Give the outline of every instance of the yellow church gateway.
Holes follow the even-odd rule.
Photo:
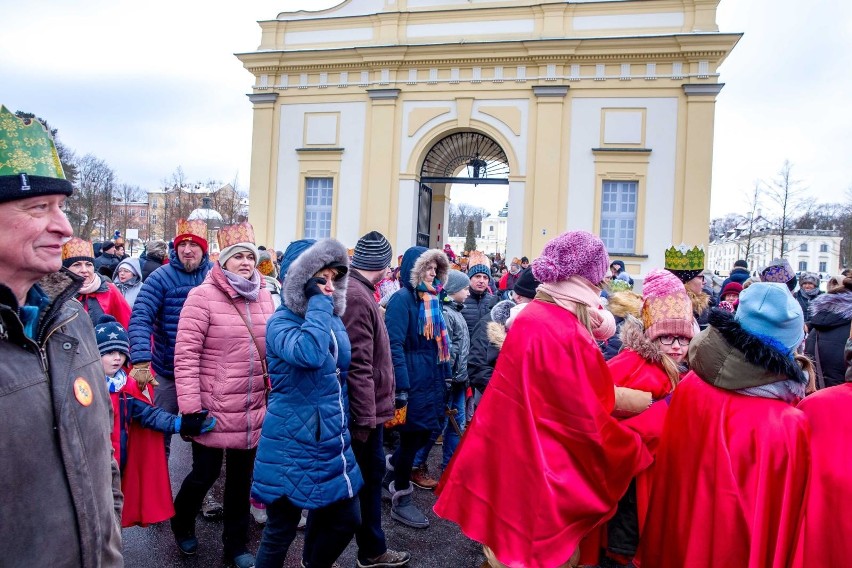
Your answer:
[[[256,51],[236,55],[254,76],[252,153],[249,215],[260,240],[280,249],[296,238],[332,236],[351,246],[368,230],[382,231],[400,253],[411,245],[442,246],[445,240],[452,184],[473,183],[483,192],[508,185],[507,257],[536,256],[546,241],[564,230],[584,229],[601,235],[613,257],[624,260],[629,272],[639,275],[664,264],[664,250],[674,243],[707,244],[708,234],[715,103],[723,84],[718,82],[718,68],[742,34],[719,32],[715,17],[719,0],[347,0],[325,11],[281,13],[275,20],[261,21],[261,43]]]

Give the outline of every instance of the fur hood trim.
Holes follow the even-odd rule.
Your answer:
[[[282,301],[286,307],[299,316],[304,317],[307,310],[308,302],[304,292],[304,287],[308,280],[322,268],[335,264],[341,264],[348,268],[349,264],[348,252],[345,246],[337,240],[327,237],[316,242],[299,255],[289,267],[282,291]],[[335,290],[333,294],[334,312],[337,316],[342,316],[346,307],[346,291],[348,279],[348,275],[343,275],[334,281]]]
[[[449,261],[446,255],[442,250],[436,249],[429,249],[421,254],[416,260],[410,274],[410,283],[412,288],[416,290],[417,287],[424,278],[427,264],[432,261],[436,261],[436,278],[444,285],[446,281],[449,269]]]
[[[628,315],[636,318],[640,317],[643,300],[641,295],[632,291],[622,291],[610,295],[608,299],[607,309],[616,317],[626,318]]]
[[[710,296],[706,293],[695,294],[687,289],[687,294],[691,301],[692,302],[693,312],[698,315],[702,314],[708,307],[710,302]]]
[[[52,304],[59,296],[69,297],[73,297],[77,294],[83,283],[83,279],[66,268],[61,268],[59,272],[48,274],[39,280],[38,285],[49,298]]]
[[[803,384],[807,384],[807,378],[801,368],[792,357],[789,357],[778,348],[749,333],[734,318],[734,314],[718,309],[714,309],[710,311],[709,324],[713,330],[717,331],[732,350],[739,352],[747,363],[773,374],[782,376],[778,380],[793,380]],[[692,365],[693,350],[690,348],[690,364]],[[745,388],[756,385],[748,384],[738,388]],[[740,379],[748,380],[747,376]]]
[[[507,335],[507,331],[505,327],[497,322],[492,321],[487,324],[486,332],[489,342],[499,350],[501,350],[505,341]]]
[[[625,349],[629,349],[637,354],[643,359],[651,363],[660,364],[663,359],[663,353],[658,342],[651,340],[645,335],[643,326],[640,320],[628,314],[620,329],[619,336]]]
[[[837,315],[846,320],[852,320],[852,292],[844,292],[837,293],[821,294],[808,303],[808,310],[811,316],[815,315],[819,312],[829,312]]]

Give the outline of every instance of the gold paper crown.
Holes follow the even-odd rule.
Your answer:
[[[682,244],[677,247],[673,246],[665,251],[665,268],[669,270],[687,271],[694,270],[704,270],[704,251],[697,246],[687,250],[686,244]]]
[[[206,240],[207,238],[207,226],[205,221],[197,219],[193,220],[179,219],[176,224],[176,236],[186,235],[190,234]]]
[[[249,222],[244,222],[239,224],[221,227],[217,234],[217,240],[221,250],[238,243],[255,243],[255,238],[253,228]]]
[[[491,261],[483,252],[474,250],[470,252],[468,266],[471,267],[478,265],[483,265],[490,269],[491,267]]]
[[[0,105],[0,176],[17,175],[21,173],[52,178],[65,179],[65,177],[52,136],[46,127],[40,121],[33,119],[22,119],[13,114],[4,106]]]
[[[71,258],[84,257],[94,259],[94,252],[92,243],[74,236],[62,246],[62,261]]]

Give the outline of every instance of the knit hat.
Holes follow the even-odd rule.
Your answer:
[[[501,325],[505,325],[510,315],[510,310],[517,304],[510,300],[504,300],[497,303],[491,310],[490,314],[493,321]]]
[[[40,120],[20,118],[0,104],[0,203],[46,195],[71,195],[73,190],[71,183],[66,180],[53,138],[47,127]]]
[[[804,337],[804,317],[799,303],[782,283],[770,282],[760,282],[750,286],[741,293],[739,300],[739,307],[734,317],[746,331],[764,341],[788,353],[792,353],[801,343]]]
[[[545,246],[541,255],[532,262],[532,270],[535,277],[542,283],[547,283],[563,281],[574,275],[583,277],[594,285],[603,281],[610,265],[609,258],[605,247],[600,238],[586,231],[568,231],[549,241]]]
[[[747,261],[742,259],[738,259],[740,260],[735,261],[734,266],[736,268],[746,268],[747,270],[748,266]]]
[[[801,286],[806,283],[810,283],[819,288],[820,282],[819,278],[815,273],[806,272],[799,275],[799,285]]]
[[[104,253],[109,251],[115,248],[115,244],[111,241],[104,241],[101,246],[101,252]]]
[[[63,267],[67,268],[79,261],[86,261],[94,263],[94,252],[92,243],[74,236],[64,244],[62,248],[62,261]]]
[[[793,290],[796,285],[796,275],[786,258],[774,259],[761,273],[761,281],[764,282],[786,284],[789,290]]]
[[[276,270],[272,257],[275,251],[265,250],[259,250],[259,253],[257,265],[257,270],[264,276],[277,277]]]
[[[664,252],[665,264],[665,269],[669,271],[677,277],[684,283],[688,282],[701,274],[704,270],[704,251],[697,246],[689,250],[685,244],[682,244],[677,247],[672,246]]]
[[[730,293],[734,293],[738,295],[742,293],[743,289],[742,283],[734,282],[729,282],[723,289],[720,295],[720,298],[724,299],[726,295]]]
[[[350,265],[354,268],[367,271],[377,271],[387,269],[390,265],[392,257],[392,249],[390,244],[382,234],[376,231],[371,231],[362,237],[357,241]]]
[[[102,315],[95,327],[96,337],[99,351],[102,356],[112,352],[117,351],[129,358],[129,340],[127,332],[121,324],[112,315]]]
[[[475,275],[480,273],[485,274],[490,276],[491,272],[491,262],[485,254],[479,251],[472,251],[468,258],[468,266],[467,275],[471,278]]]
[[[247,252],[253,254],[257,262],[259,255],[259,251],[254,243],[255,239],[252,225],[248,222],[244,222],[239,224],[222,227],[217,233],[217,239],[220,249],[218,262],[223,268],[229,259],[239,252]]]
[[[199,219],[193,220],[179,219],[176,224],[176,236],[173,241],[174,248],[177,248],[180,243],[186,241],[194,242],[200,246],[204,254],[208,254],[208,243],[206,239],[206,234],[207,226],[205,222]]]
[[[535,277],[531,268],[529,268],[522,270],[512,290],[516,295],[528,298],[534,298],[536,294],[536,290],[540,283]]]
[[[470,285],[470,278],[464,273],[457,270],[450,270],[448,273],[447,280],[443,288],[446,293],[450,295],[462,290]]]
[[[643,285],[643,290],[644,301],[641,313],[646,335],[650,340],[654,340],[661,336],[668,335],[692,338],[695,333],[694,320],[692,304],[682,281],[666,269],[654,269],[646,275]]]

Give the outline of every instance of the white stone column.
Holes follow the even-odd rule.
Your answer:
[[[525,214],[524,210],[525,188],[525,182],[521,181],[510,181],[509,186],[507,228],[507,238],[506,255],[508,259],[515,257],[528,256],[531,260],[539,251],[536,252],[523,250],[524,228],[524,224]]]

